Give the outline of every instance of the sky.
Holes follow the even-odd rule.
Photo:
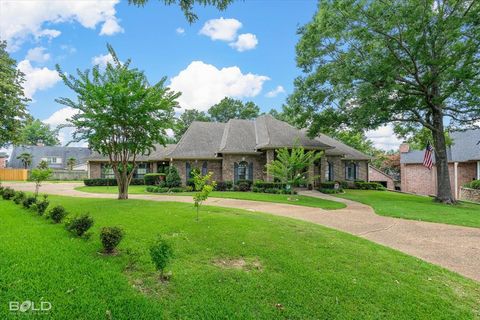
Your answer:
[[[76,69],[84,70],[96,64],[103,65],[111,59],[106,48],[107,43],[112,45],[121,61],[131,59],[133,66],[145,71],[150,83],[155,83],[166,77],[166,84],[173,90],[183,92],[178,100],[181,107],[180,112],[186,109],[206,110],[226,96],[247,101],[254,101],[264,113],[273,108],[279,110],[293,89],[293,80],[302,73],[295,64],[295,46],[298,41],[297,29],[311,20],[316,10],[317,2],[313,0],[254,0],[236,1],[223,12],[211,7],[195,7],[199,20],[189,25],[178,6],[165,6],[162,1],[151,0],[143,9],[128,5],[127,1],[113,0],[48,1],[38,0],[0,0],[0,39],[7,40],[9,54],[17,61],[18,68],[25,73],[24,93],[31,99],[28,108],[31,114],[54,127],[65,122],[72,114],[72,110],[55,102],[58,97],[75,97],[72,91],[62,83],[55,69],[57,63],[65,73],[75,74]],[[397,148],[400,141],[395,138],[390,127],[385,127],[367,133],[377,147],[388,149]],[[70,141],[71,130],[65,129],[59,134],[62,145]]]

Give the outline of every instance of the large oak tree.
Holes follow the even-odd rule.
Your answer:
[[[328,124],[368,130],[390,123],[403,130],[417,131],[424,127],[432,133],[437,169],[437,200],[448,203],[453,202],[447,162],[447,145],[444,133],[447,124],[452,127],[464,127],[472,125],[480,116],[480,1],[468,0],[320,0],[317,12],[312,21],[299,30],[301,39],[297,46],[297,62],[306,74],[295,81],[296,92],[289,98],[290,106],[302,121],[309,126],[311,135],[318,132],[325,118],[337,120]]]
[[[128,188],[134,173],[139,155],[149,155],[157,143],[165,145],[168,140],[166,130],[173,127],[174,108],[177,104],[176,100],[180,94],[173,92],[165,86],[166,78],[153,85],[149,83],[143,71],[130,67],[130,59],[122,64],[111,46],[107,47],[113,58],[113,63],[108,63],[103,71],[98,65],[91,70],[82,71],[78,70],[78,76],[66,75],[57,64],[57,69],[65,84],[76,93],[76,100],[62,98],[55,100],[59,103],[72,108],[79,112],[68,120],[75,129],[74,136],[75,141],[87,141],[91,149],[109,158],[119,188],[118,199],[128,199]]]

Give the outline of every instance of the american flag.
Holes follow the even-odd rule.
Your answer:
[[[423,165],[429,169],[430,171],[433,165],[432,155],[433,149],[430,143],[431,142],[428,142],[426,147],[424,156]]]

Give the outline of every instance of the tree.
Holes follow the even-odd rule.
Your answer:
[[[431,130],[437,169],[437,200],[446,203],[453,203],[448,170],[445,134],[445,120],[452,126],[469,126],[480,118],[480,31],[480,1],[458,0],[361,1],[320,0],[318,10],[313,20],[299,30],[301,39],[297,45],[297,63],[306,75],[295,79],[295,92],[288,100],[293,109],[311,124],[310,133],[314,134],[323,120],[323,111],[328,110],[338,116],[339,123],[329,123],[334,126],[345,125],[363,130],[374,129],[389,123],[407,130],[417,130],[422,127]]]
[[[35,182],[35,191],[34,195],[36,199],[37,197],[42,183],[47,180],[52,176],[53,172],[53,170],[49,168],[41,168],[39,167],[31,170],[30,179],[31,180]]]
[[[173,256],[173,250],[171,245],[159,235],[154,243],[150,246],[149,251],[152,261],[159,272],[160,270],[160,279],[163,280],[164,278],[164,271],[168,263]]]
[[[5,41],[0,41],[0,86],[1,90],[0,99],[0,148],[17,141],[24,120],[27,114],[26,107],[26,103],[30,100],[25,97],[22,85],[25,80],[22,72],[17,69],[15,60],[10,57],[6,50],[7,45]]]
[[[73,157],[71,157],[67,159],[67,165],[70,171],[72,171],[74,166],[75,166],[76,163],[76,159]]]
[[[118,199],[128,199],[128,189],[137,165],[137,156],[142,155],[149,155],[157,143],[165,145],[167,137],[166,130],[173,127],[174,108],[177,104],[176,100],[180,94],[172,92],[169,88],[165,87],[166,78],[161,79],[157,84],[150,85],[144,73],[138,69],[130,68],[130,59],[123,63],[118,59],[117,55],[111,46],[107,45],[108,50],[113,58],[113,62],[108,64],[103,71],[97,65],[92,70],[78,71],[78,77],[65,74],[57,64],[57,70],[66,85],[76,93],[77,97],[76,101],[68,98],[62,98],[55,100],[59,103],[72,108],[78,112],[68,121],[75,129],[73,135],[74,141],[87,141],[91,149],[109,158],[118,186]]]
[[[49,125],[42,122],[40,120],[29,117],[25,123],[25,126],[21,129],[19,139],[16,144],[19,145],[36,145],[40,143],[49,146],[53,146],[61,144],[58,139],[58,130],[52,130]]]
[[[259,107],[252,102],[248,102],[244,104],[242,101],[226,97],[219,102],[219,103],[212,106],[208,111],[212,121],[219,122],[227,122],[231,119],[253,119],[259,116],[260,111]]]
[[[22,163],[24,167],[24,169],[29,169],[27,168],[31,165],[33,158],[32,154],[25,152],[23,153],[22,153],[16,158],[20,160],[21,160]]]
[[[421,150],[425,149],[428,143],[433,141],[432,131],[426,128],[422,128],[416,131],[411,135],[407,137],[407,133],[400,132],[400,135],[407,138],[406,142],[409,144],[412,149]],[[445,142],[447,146],[451,146],[453,142],[452,139],[447,131],[445,131]]]
[[[180,116],[176,121],[174,129],[175,139],[179,140],[191,124],[192,122],[197,121],[209,122],[210,120],[209,116],[205,112],[194,109],[186,109]]]
[[[193,172],[193,176],[195,188],[196,193],[193,195],[194,205],[196,207],[196,211],[197,215],[196,220],[199,221],[199,211],[200,207],[204,201],[208,199],[209,194],[212,192],[216,185],[216,181],[212,181],[212,177],[213,173],[210,172],[202,177],[201,173],[196,171],[197,172]]]
[[[306,152],[302,146],[296,146],[291,149],[285,148],[277,149],[276,159],[266,165],[267,169],[267,172],[282,183],[286,184],[291,193],[293,200],[294,191],[294,187],[306,183],[308,183],[314,178],[307,175],[306,170],[323,156],[323,152],[314,151],[314,150]]]
[[[227,7],[234,0],[162,0],[167,5],[178,4],[185,16],[188,22],[191,23],[195,22],[199,18],[193,11],[193,6],[196,4],[204,6],[213,6],[222,11],[226,9]],[[128,0],[129,4],[133,4],[137,6],[143,6],[147,4],[149,0]]]

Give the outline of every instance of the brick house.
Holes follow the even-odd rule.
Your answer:
[[[0,169],[5,168],[6,168],[8,159],[9,156],[4,152],[0,152]]]
[[[386,188],[390,190],[395,190],[396,188],[395,181],[394,177],[378,169],[371,165],[369,165],[369,181],[372,182],[376,182],[381,184]]]
[[[447,151],[448,163],[450,178],[450,183],[455,199],[460,199],[460,188],[465,184],[473,180],[480,179],[480,129],[455,132],[450,133],[453,142]],[[400,146],[401,191],[425,195],[436,195],[437,191],[436,174],[436,169],[435,164],[431,170],[423,166],[424,150],[410,150],[409,145],[405,143]]]
[[[226,123],[210,122],[193,122],[176,145],[158,146],[149,156],[141,156],[134,176],[141,179],[146,173],[155,172],[163,172],[167,166],[174,165],[178,170],[181,178],[184,183],[190,178],[192,169],[196,168],[203,173],[213,172],[215,181],[261,180],[272,181],[272,177],[267,174],[265,165],[275,158],[276,149],[285,147],[290,148],[296,145],[301,145],[307,150],[325,151],[325,156],[317,163],[308,169],[308,174],[315,178],[315,185],[322,181],[348,181],[361,180],[368,181],[368,165],[370,157],[328,136],[321,134],[314,139],[309,138],[304,130],[300,130],[269,115],[263,115],[253,120],[245,120],[233,119]],[[108,159],[97,154],[88,159],[89,178],[113,178],[113,172],[106,167]]]

